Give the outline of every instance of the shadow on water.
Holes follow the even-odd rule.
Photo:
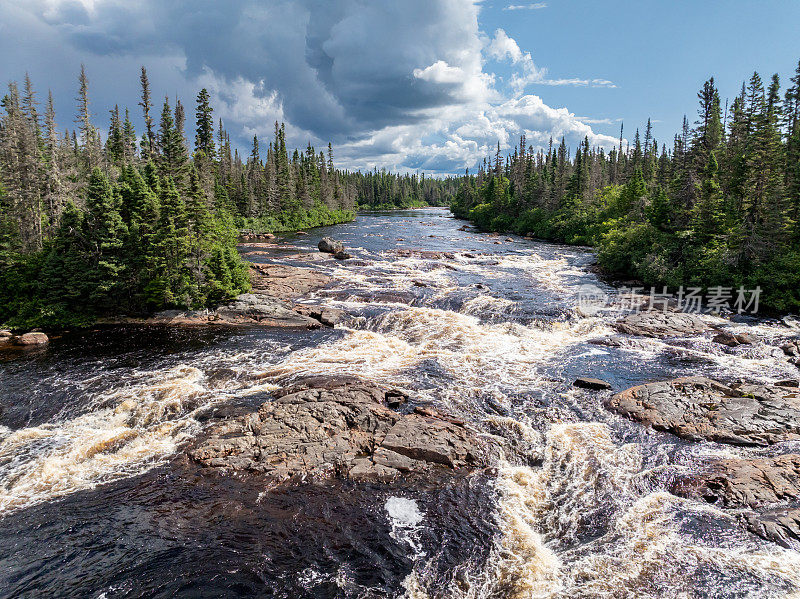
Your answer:
[[[481,476],[458,479],[450,485],[373,485],[340,481],[293,486],[265,491],[265,482],[257,477],[239,477],[205,474],[181,459],[145,474],[13,513],[3,518],[0,540],[0,594],[4,597],[254,597],[383,597],[395,593],[413,569],[415,557],[425,554],[436,561],[430,575],[444,590],[451,584],[455,566],[471,563],[479,568],[494,533],[491,525],[480,514],[493,493],[489,480]],[[425,527],[402,534],[385,508],[390,497],[412,498],[424,518]],[[20,537],[35,536],[36,543],[19,543]]]

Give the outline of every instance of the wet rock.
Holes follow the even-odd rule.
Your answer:
[[[440,415],[400,414],[388,407],[406,399],[404,393],[351,377],[314,377],[273,393],[273,400],[263,404],[257,412],[220,423],[188,450],[190,457],[206,467],[264,473],[278,481],[301,475],[323,476],[338,475],[357,479],[384,480],[409,472],[444,472],[483,465],[485,461],[484,445],[464,425]]]
[[[775,385],[781,387],[797,388],[800,387],[800,380],[796,379],[787,379],[781,380],[776,382]]]
[[[304,231],[296,231],[295,234],[299,236],[308,235],[308,233]]]
[[[608,337],[595,338],[588,340],[588,344],[610,347],[622,347],[623,344],[621,338],[614,336],[610,336]]]
[[[676,495],[701,499],[709,503],[725,507],[745,507],[756,508],[775,503],[800,499],[800,455],[788,454],[772,458],[754,459],[726,459],[716,460],[702,467],[699,472],[681,476],[674,482],[672,492]]]
[[[785,355],[792,357],[796,357],[800,356],[800,338],[796,338],[788,341],[784,344],[781,347]]]
[[[326,253],[334,254],[344,251],[344,246],[343,242],[333,239],[329,237],[323,237],[318,244],[319,251]]]
[[[349,316],[345,311],[333,308],[303,304],[295,304],[293,310],[297,313],[311,318],[326,326],[331,327],[346,320]]]
[[[514,239],[510,237],[508,237],[504,240],[507,242],[514,242]]]
[[[416,249],[399,249],[394,251],[396,255],[402,257],[413,257],[427,259],[438,260],[442,259],[453,260],[455,259],[455,254],[451,252],[445,252]]]
[[[334,254],[334,258],[340,260],[346,260],[352,258],[352,255],[344,251],[339,251]]]
[[[49,338],[45,333],[39,332],[29,332],[17,337],[14,342],[16,345],[29,347],[32,346],[39,346],[49,344]]]
[[[285,265],[269,264],[251,264],[251,281],[253,293],[261,293],[281,299],[291,299],[325,287],[332,281],[331,277],[318,271],[310,269]]]
[[[768,509],[745,515],[748,527],[753,533],[791,549],[800,550],[800,507],[783,507]]]
[[[709,331],[712,328],[696,315],[683,313],[649,311],[628,315],[617,322],[615,326],[619,331],[627,334],[661,338],[696,335]]]
[[[600,379],[585,377],[587,378],[578,378],[573,382],[573,386],[591,390],[608,390],[612,389],[612,385],[609,383]]]
[[[731,347],[735,347],[741,345],[748,345],[756,343],[758,340],[755,336],[748,333],[736,334],[725,331],[721,331],[711,339],[713,340],[711,341]]]
[[[794,505],[800,498],[800,455],[789,454],[776,457],[759,459],[730,459],[716,460],[700,467],[699,471],[679,477],[674,481],[671,491],[677,495],[705,501],[720,507],[737,509],[748,508],[754,511],[744,514],[745,525],[754,533],[787,547],[800,548],[800,507]]]
[[[237,296],[234,302],[217,309],[213,317],[215,321],[235,324],[252,323],[268,326],[287,327],[309,327],[313,328],[319,326],[319,322],[313,318],[296,312],[290,303],[276,298],[260,294],[247,293]]]
[[[11,331],[7,330],[0,330],[0,346],[12,343],[13,341],[13,335]]]
[[[702,377],[689,377],[662,382],[651,383],[634,387],[612,396],[605,404],[610,410],[657,429],[669,432],[688,440],[705,440],[738,445],[769,445],[783,441],[800,440],[800,420],[797,416],[800,405],[797,394],[785,388],[746,384],[730,386]]]

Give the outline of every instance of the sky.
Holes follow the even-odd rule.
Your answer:
[[[438,174],[461,173],[494,152],[498,141],[505,152],[512,151],[522,133],[535,149],[563,136],[572,149],[586,136],[594,146],[613,147],[623,125],[626,140],[651,117],[657,139],[669,145],[685,114],[696,119],[696,94],[705,80],[714,75],[724,101],[737,95],[743,81],[757,70],[766,79],[778,72],[785,86],[800,61],[800,0],[605,0],[548,0],[543,2],[473,0],[0,0],[0,78],[21,81],[28,71],[42,101],[52,89],[60,128],[73,127],[79,65],[86,64],[95,124],[103,130],[114,103],[129,107],[139,132],[143,129],[138,102],[140,65],[147,66],[158,115],[163,96],[180,97],[189,114],[186,137],[193,140],[195,94],[204,86],[211,94],[216,117],[222,118],[235,146],[248,155],[254,134],[265,144],[272,136],[276,119],[285,123],[290,146],[325,146],[331,140],[337,166],[352,169],[382,168]]]

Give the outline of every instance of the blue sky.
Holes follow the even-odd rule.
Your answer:
[[[627,139],[652,116],[657,137],[669,143],[685,112],[694,120],[697,91],[711,74],[717,79],[723,98],[734,95],[755,69],[766,79],[777,71],[786,84],[800,57],[800,0],[723,1],[628,1],[550,0],[546,2],[447,0],[0,0],[0,76],[21,81],[28,70],[43,99],[49,86],[55,95],[59,126],[72,128],[79,67],[85,62],[90,77],[92,106],[97,126],[103,127],[113,102],[130,105],[141,132],[138,102],[138,66],[147,65],[155,98],[180,96],[191,115],[197,90],[208,87],[216,110],[238,147],[246,152],[253,135],[269,140],[275,119],[286,121],[290,144],[334,145],[337,164],[349,168],[381,168],[442,173],[462,172],[492,152],[497,142],[510,151],[523,131],[533,146],[545,146],[551,136],[565,137],[572,148],[586,135],[594,145],[610,147],[619,134],[619,121],[624,120]]]
[[[602,89],[562,86],[544,90],[539,85],[531,88],[553,106],[567,106],[576,116],[589,116],[592,120],[623,119],[630,135],[650,117],[659,122],[654,125],[657,135],[667,141],[677,131],[686,112],[692,120],[696,113],[696,93],[708,77],[715,76],[723,98],[733,98],[739,91],[742,81],[758,70],[765,80],[777,71],[785,85],[800,61],[800,0],[725,1],[639,0],[635,2],[568,0],[554,0],[544,3],[514,2],[493,2],[485,4],[481,17],[483,28],[490,31],[501,27],[524,48],[530,51],[535,62],[545,67],[552,78],[603,78],[613,81],[617,88]],[[593,130],[618,136],[619,125],[595,124]],[[529,6],[547,4],[539,9],[502,10],[509,5]]]

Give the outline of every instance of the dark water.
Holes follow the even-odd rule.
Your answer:
[[[601,406],[604,395],[571,388],[576,376],[598,376],[620,389],[638,383],[690,374],[768,381],[794,374],[764,346],[727,349],[701,337],[677,342],[624,338],[622,348],[596,346],[588,341],[611,333],[614,311],[586,318],[577,309],[577,290],[586,284],[613,291],[592,273],[593,254],[589,250],[474,233],[441,209],[365,214],[352,223],[283,238],[264,256],[262,247],[243,248],[250,259],[301,265],[312,259],[337,282],[303,300],[346,309],[354,318],[335,330],[302,331],[235,329],[103,328],[59,337],[43,350],[0,352],[0,597],[109,597],[784,597],[800,584],[800,556],[746,534],[728,514],[665,493],[671,476],[707,455],[727,455],[735,450],[711,444],[689,445],[614,417]],[[253,476],[223,476],[201,472],[183,457],[181,449],[223,408],[255,409],[278,385],[302,375],[350,373],[399,386],[472,422],[504,456],[493,470],[434,485],[424,480],[375,485],[339,481],[315,482],[275,489]],[[355,259],[338,263],[314,250],[324,234],[343,240]],[[763,322],[757,332],[766,339],[783,334],[777,327]]]

